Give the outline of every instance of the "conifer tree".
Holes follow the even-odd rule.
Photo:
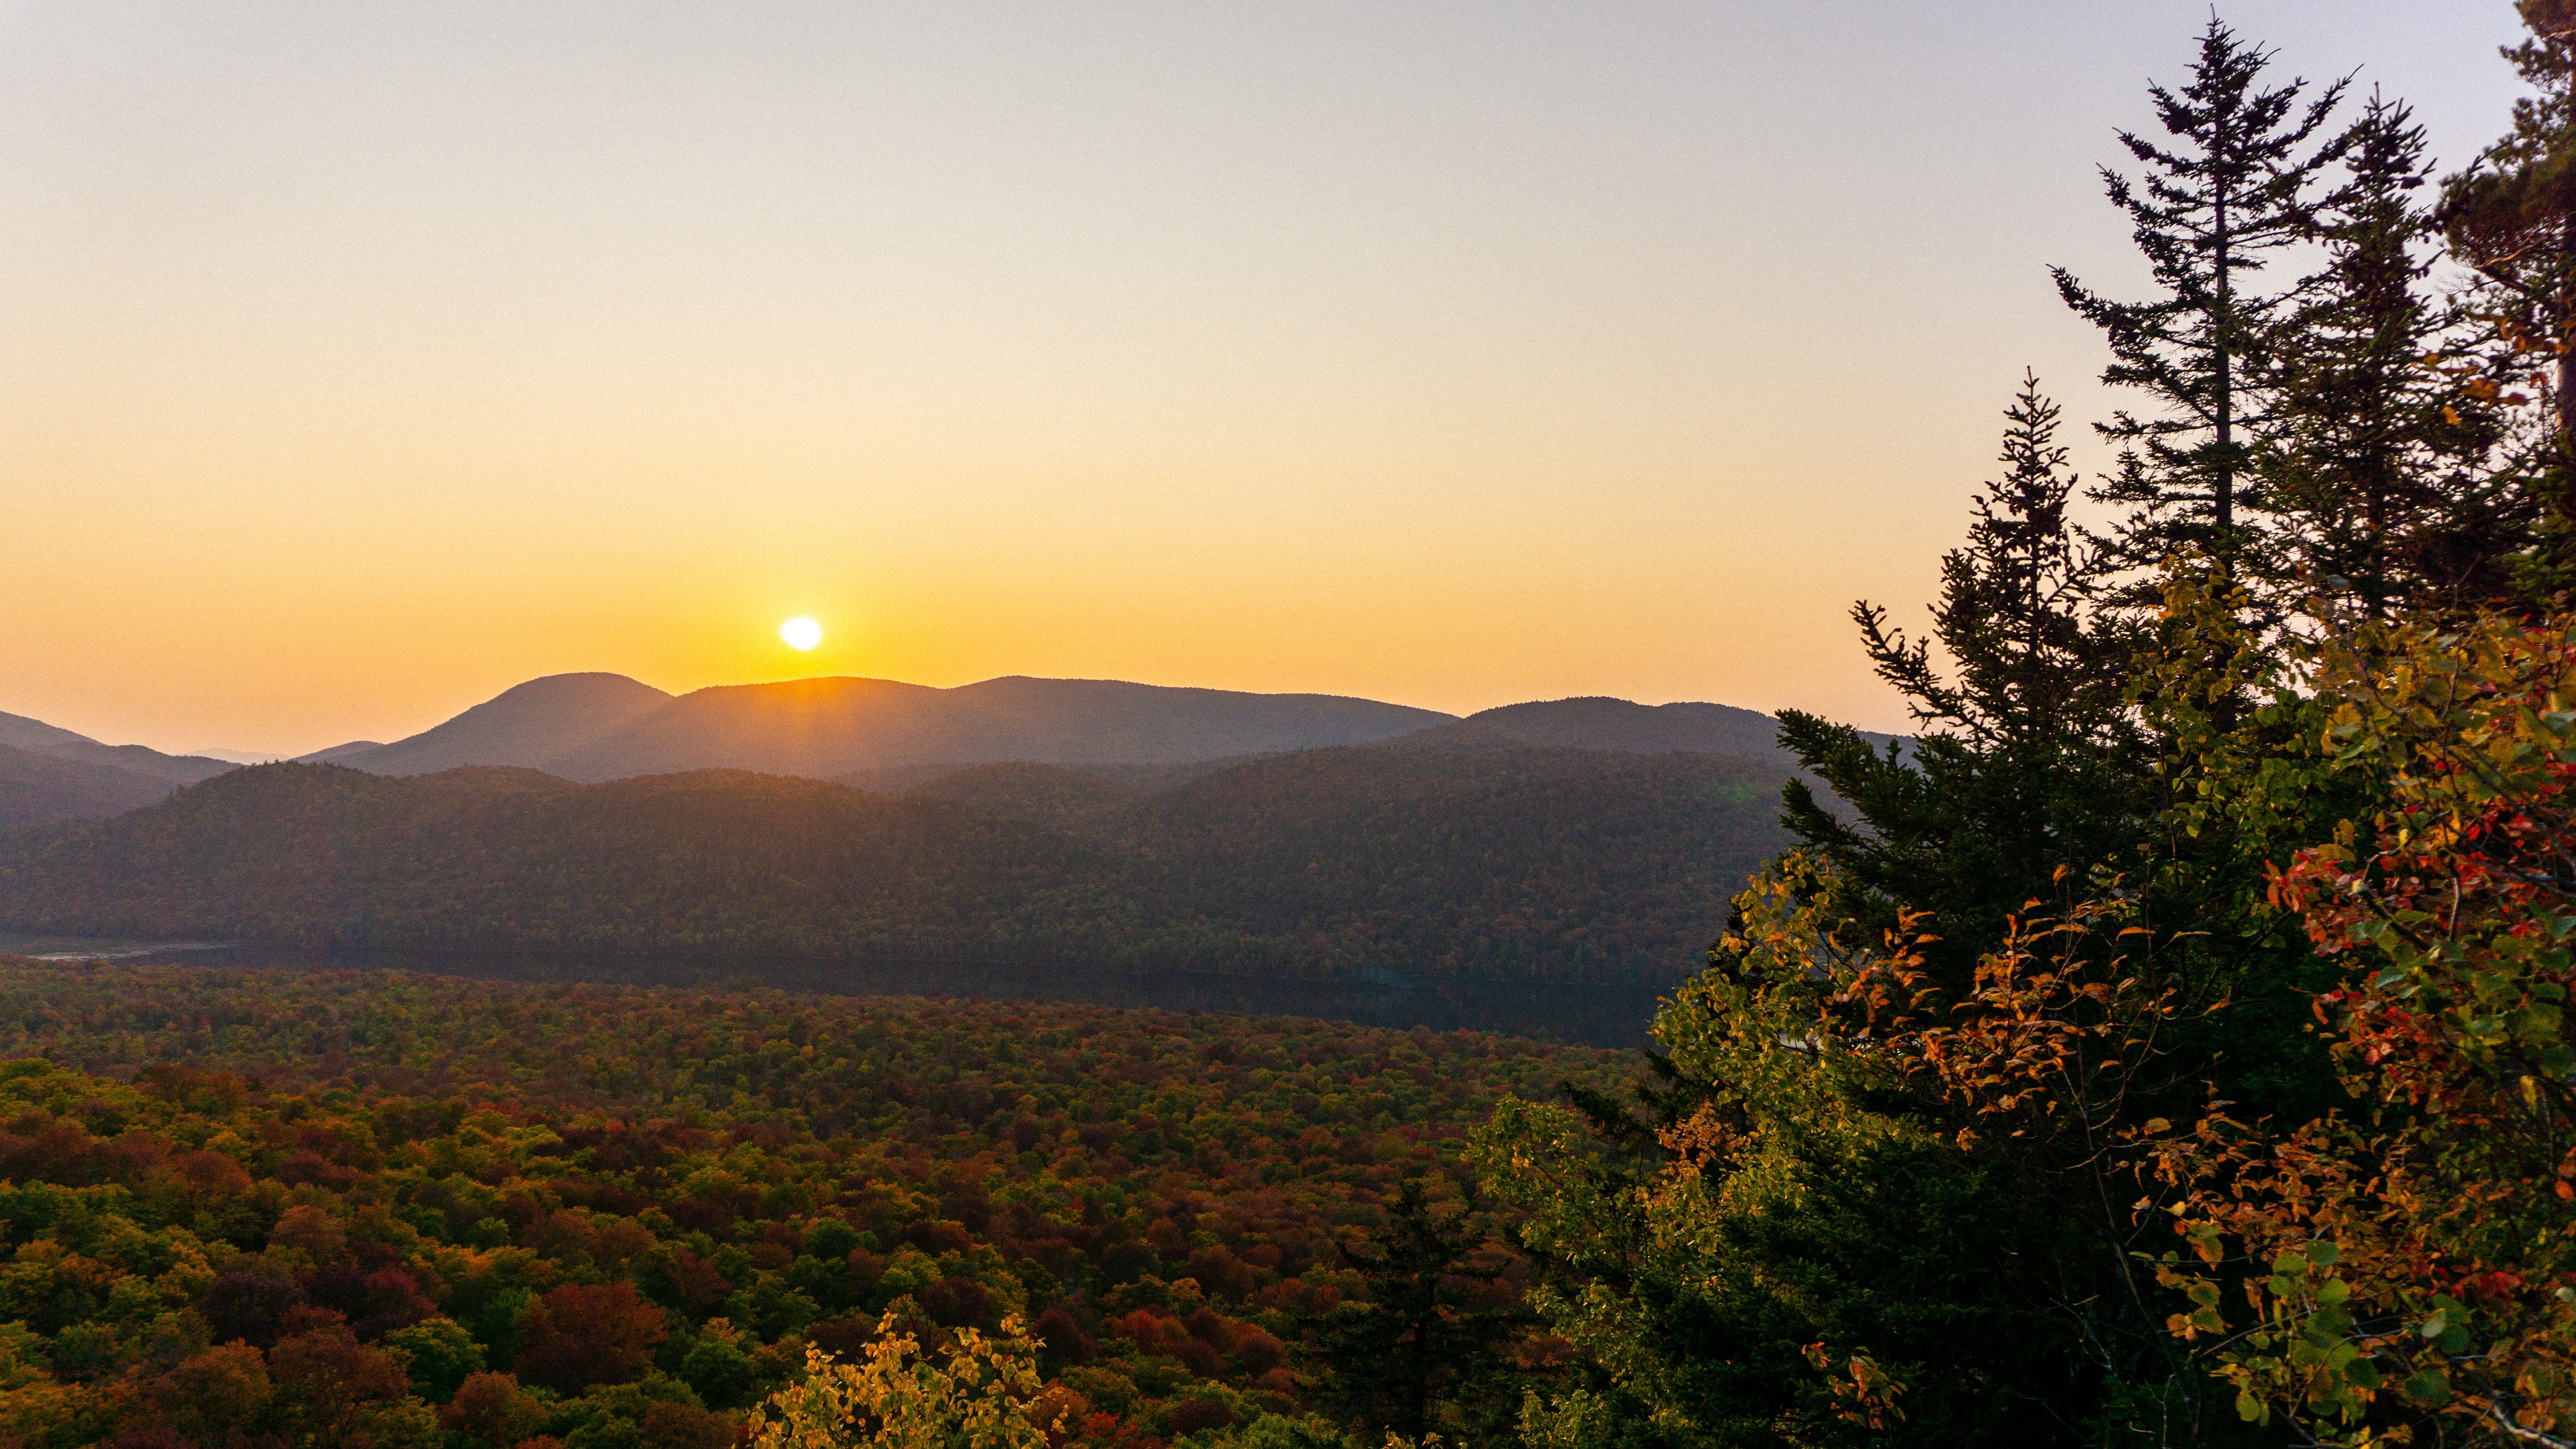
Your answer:
[[[2545,366],[2564,440],[2576,391],[2576,0],[2524,0],[2519,9],[2533,37],[2503,52],[2537,93],[2515,103],[2513,130],[2446,186],[2441,215],[2453,251],[2491,283],[2502,321]]]
[[[1931,635],[1914,639],[1889,624],[1885,608],[1865,601],[1852,610],[1876,673],[1902,693],[1922,730],[1910,749],[1874,749],[1857,730],[1784,710],[1780,741],[1835,792],[1852,818],[1827,807],[1802,780],[1785,789],[1785,823],[1865,896],[1851,906],[1869,926],[1892,924],[1897,905],[1932,911],[1938,930],[1964,943],[1984,939],[2064,864],[2083,871],[2108,860],[2131,836],[2148,804],[2132,767],[2139,745],[2124,702],[2135,631],[2089,610],[2085,593],[2093,559],[2066,516],[2075,481],[2059,433],[2060,411],[2029,374],[2006,413],[2002,476],[1984,486],[1966,544],[1945,556]]]
[[[2414,197],[2430,177],[2423,131],[2405,105],[2374,95],[2349,135],[2348,178],[2320,209],[2318,228],[2327,263],[2305,282],[2271,350],[2271,383],[2282,417],[2278,449],[2266,462],[2269,498],[2282,519],[2287,558],[2300,588],[2347,599],[2373,619],[2401,606],[2456,610],[2507,591],[2510,559],[2528,542],[2529,496],[2487,462],[2501,429],[2494,407],[2462,393],[2440,362],[2463,356],[2458,318],[2426,291],[2434,220]]]
[[[2106,540],[2100,564],[2120,580],[2109,598],[2134,609],[2152,605],[2155,584],[2140,575],[2180,549],[2203,549],[2234,569],[2266,570],[2270,543],[2251,461],[2278,421],[2257,380],[2278,319],[2280,297],[2259,289],[2260,274],[2274,254],[2310,236],[2318,177],[2344,150],[2342,136],[2319,137],[2343,93],[2340,81],[2302,103],[2305,81],[2269,88],[2260,84],[2271,57],[2213,17],[2203,34],[2189,85],[2149,87],[2166,140],[2123,131],[2118,140],[2146,170],[2141,182],[2104,168],[2107,194],[2132,220],[2134,240],[2151,264],[2158,295],[2137,303],[2112,300],[2089,289],[2063,267],[2053,270],[2062,296],[2073,309],[2103,330],[2114,356],[2103,381],[2147,393],[2145,411],[2121,410],[2100,431],[2123,448],[2118,469],[2093,496],[2128,511]]]
[[[1326,1398],[1363,1424],[1371,1436],[1391,1433],[1411,1442],[1434,1432],[1451,1444],[1481,1444],[1507,1431],[1518,1397],[1507,1389],[1506,1346],[1527,1317],[1517,1310],[1491,1306],[1461,1284],[1475,1276],[1470,1260],[1492,1240],[1470,1203],[1459,1214],[1435,1215],[1420,1178],[1407,1178],[1387,1210],[1387,1224],[1370,1247],[1343,1249],[1345,1258],[1369,1283],[1370,1302],[1344,1305],[1315,1322],[1318,1352],[1331,1373],[1324,1386]]]

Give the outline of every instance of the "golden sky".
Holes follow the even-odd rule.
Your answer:
[[[1136,5],[124,4],[0,2],[0,707],[122,743],[294,751],[413,732],[534,674],[606,668],[667,688],[839,672],[951,685],[1009,673],[1355,694],[1456,711],[1582,693],[1810,708],[1886,729],[1903,717],[1858,659],[1844,611],[1863,594],[1919,614],[2023,365],[2039,365],[2079,420],[2100,415],[2098,344],[2053,298],[2046,263],[2135,286],[2123,228],[2092,179],[2118,125],[2145,125],[2144,78],[2179,77],[2203,4]],[[2509,4],[2270,0],[2229,14],[2307,75],[2362,73],[2417,100],[2445,159],[2460,160],[2504,126]],[[830,631],[811,656],[777,642],[791,613]]]

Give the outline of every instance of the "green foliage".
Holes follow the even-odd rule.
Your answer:
[[[1407,1179],[1386,1209],[1385,1226],[1370,1248],[1345,1245],[1342,1255],[1366,1283],[1366,1300],[1344,1303],[1316,1321],[1316,1357],[1329,1371],[1327,1401],[1356,1424],[1363,1443],[1388,1433],[1411,1441],[1436,1432],[1445,1444],[1488,1444],[1507,1433],[1516,1402],[1508,1350],[1523,1320],[1497,1277],[1505,1259],[1470,1199],[1446,1214],[1435,1211],[1422,1179]]]
[[[1517,1233],[1545,1271],[1531,1304],[1577,1351],[1568,1389],[1531,1400],[1523,1432],[1541,1443],[2065,1443],[2082,1417],[2102,1411],[2103,1329],[2116,1326],[2118,1274],[2100,1272],[2099,1212],[2034,1180],[2015,1120],[2001,1128],[1973,1109],[1947,1122],[1930,1110],[1940,1095],[1912,1085],[1920,1052],[1898,1049],[1890,1032],[1849,1022],[1855,990],[1906,957],[1842,945],[1811,865],[1794,860],[1743,899],[1741,927],[1658,1020],[1679,1098],[1645,1145],[1632,1134],[1602,1134],[1573,1111],[1507,1102],[1476,1143],[1488,1190],[1528,1213]],[[1975,1148],[1966,1121],[1992,1136]]]
[[[2301,854],[2278,886],[2325,951],[2350,962],[2342,985],[2317,999],[2358,1107],[2284,1125],[2249,1122],[2220,1110],[2156,1147],[2159,1174],[2189,1195],[2174,1205],[2175,1228],[2189,1249],[2162,1254],[2162,1275],[2191,1299],[2176,1331],[2209,1341],[2248,1418],[2286,1417],[2321,1442],[2361,1443],[2499,1431],[2531,1443],[2576,1427],[2576,1309],[2566,1285],[2576,1272],[2570,1078],[2576,1063],[2563,1023],[2576,918],[2567,781],[2576,775],[2576,637],[2566,619],[2527,624],[2488,616],[2454,632],[2421,622],[2369,629],[2338,643],[2320,680],[2333,714],[2325,735],[2347,758],[2390,778],[2389,797],[2368,830],[2356,824]],[[2247,1315],[2220,1284],[2239,1277]]]

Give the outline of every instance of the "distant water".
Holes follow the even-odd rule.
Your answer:
[[[1358,980],[1310,980],[1180,972],[1130,973],[1075,966],[1049,967],[974,961],[863,962],[801,959],[551,955],[539,953],[396,950],[314,953],[201,941],[136,941],[0,934],[0,953],[59,960],[88,959],[289,969],[392,969],[489,980],[715,988],[756,986],[831,995],[1011,999],[1082,1002],[1118,1007],[1314,1017],[1385,1028],[1489,1031],[1569,1044],[1630,1048],[1643,1045],[1659,999],[1678,985],[1545,983],[1374,975]]]

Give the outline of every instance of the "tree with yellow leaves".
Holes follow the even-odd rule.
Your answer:
[[[1018,1316],[1006,1317],[995,1336],[959,1328],[945,1345],[926,1351],[913,1333],[897,1331],[897,1315],[888,1311],[860,1363],[841,1362],[819,1349],[807,1348],[807,1374],[800,1383],[771,1395],[752,1411],[746,1426],[753,1449],[844,1449],[862,1445],[893,1449],[1043,1449],[1060,1413],[1041,1407],[1037,1354],[1043,1342],[1028,1333]]]

